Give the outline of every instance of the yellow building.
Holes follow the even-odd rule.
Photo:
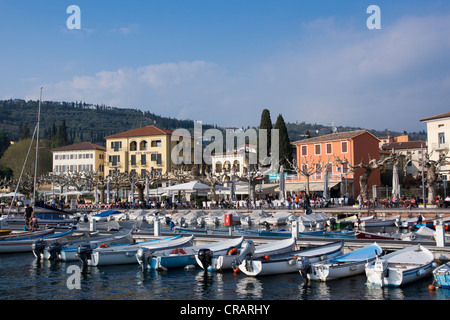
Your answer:
[[[145,126],[105,137],[106,141],[105,166],[105,177],[112,174],[116,170],[120,172],[130,172],[134,171],[141,176],[145,174],[145,171],[150,172],[153,170],[157,170],[164,174],[172,169],[174,164],[172,163],[171,152],[178,143],[178,141],[172,141],[172,131],[159,128],[155,126]]]

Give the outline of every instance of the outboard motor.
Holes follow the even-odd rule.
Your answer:
[[[214,252],[209,249],[200,249],[198,252],[198,258],[200,261],[202,265],[204,270],[207,270],[209,266],[211,266],[212,261],[213,253]]]
[[[270,224],[266,221],[265,220],[263,224],[265,228],[265,230],[270,231]]]
[[[241,248],[241,252],[237,258],[233,260],[232,264],[232,268],[235,269],[248,257],[250,257],[254,254],[255,250],[255,248],[254,244],[252,240],[245,240],[242,244]]]
[[[198,228],[202,228],[206,225],[205,224],[203,217],[199,217],[198,219],[197,217],[197,226]]]
[[[142,247],[140,248],[139,248],[136,254],[136,257],[142,269],[142,270],[146,270],[149,262],[152,256],[152,252],[151,250],[147,248]]]
[[[170,224],[171,220],[172,219],[168,216],[166,216],[165,219],[165,224],[168,225]]]
[[[93,250],[90,244],[79,245],[77,252],[77,256],[83,264],[85,266],[87,265],[88,259],[89,261],[92,257],[92,254]]]
[[[34,255],[39,259],[41,259],[41,258],[44,253],[44,249],[45,251],[46,244],[44,240],[41,239],[36,241],[32,244],[32,250]]]
[[[302,277],[306,280],[308,279],[307,276],[307,274],[311,272],[311,265],[310,261],[308,257],[299,257],[297,260],[297,266]]]
[[[56,260],[62,249],[62,247],[61,243],[57,242],[54,242],[49,245],[48,251],[50,255],[50,259]]]

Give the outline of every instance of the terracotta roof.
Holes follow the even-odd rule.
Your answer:
[[[425,149],[427,145],[426,141],[408,141],[408,142],[388,143],[385,144],[380,147],[384,150],[390,150],[395,149],[393,150],[404,149],[420,149],[422,144]]]
[[[425,121],[434,120],[442,118],[446,118],[450,117],[450,112],[446,112],[448,113],[445,113],[438,115],[430,117],[425,118],[420,120],[421,121]]]
[[[364,133],[368,133],[374,137],[378,140],[380,140],[379,139],[366,130],[354,130],[356,131],[351,131],[334,133],[315,137],[296,141],[291,143],[294,144],[305,144],[315,142],[331,141],[336,140],[347,140],[355,137]]]
[[[106,149],[105,147],[89,142],[80,142],[82,143],[78,143],[57,148],[51,150],[52,152],[59,151],[69,151],[88,150],[100,150],[105,151]]]
[[[153,125],[151,126],[147,126],[134,129],[119,133],[115,134],[105,137],[105,139],[117,138],[132,137],[143,136],[164,135],[171,135],[173,131],[162,129],[159,128]]]

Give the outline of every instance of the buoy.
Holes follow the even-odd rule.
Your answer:
[[[240,269],[238,268],[237,268],[233,269],[233,271],[234,275],[238,275],[240,273]]]
[[[434,290],[437,288],[433,285],[431,283],[428,287],[429,290]]]

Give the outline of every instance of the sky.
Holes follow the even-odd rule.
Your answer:
[[[348,0],[344,1],[330,0],[182,0],[158,1],[0,0],[0,99],[39,100],[39,88],[43,87],[43,100],[76,101],[149,111],[161,116],[201,121],[206,124],[234,127],[258,126],[263,108],[270,110],[273,123],[280,113],[286,122],[301,122],[340,126],[352,126],[370,129],[414,132],[427,129],[420,119],[450,111],[450,0]],[[369,29],[367,21],[373,22],[373,11],[366,12],[370,5],[378,5],[380,29]],[[69,29],[75,14],[67,10],[72,4],[80,8],[80,29]]]

